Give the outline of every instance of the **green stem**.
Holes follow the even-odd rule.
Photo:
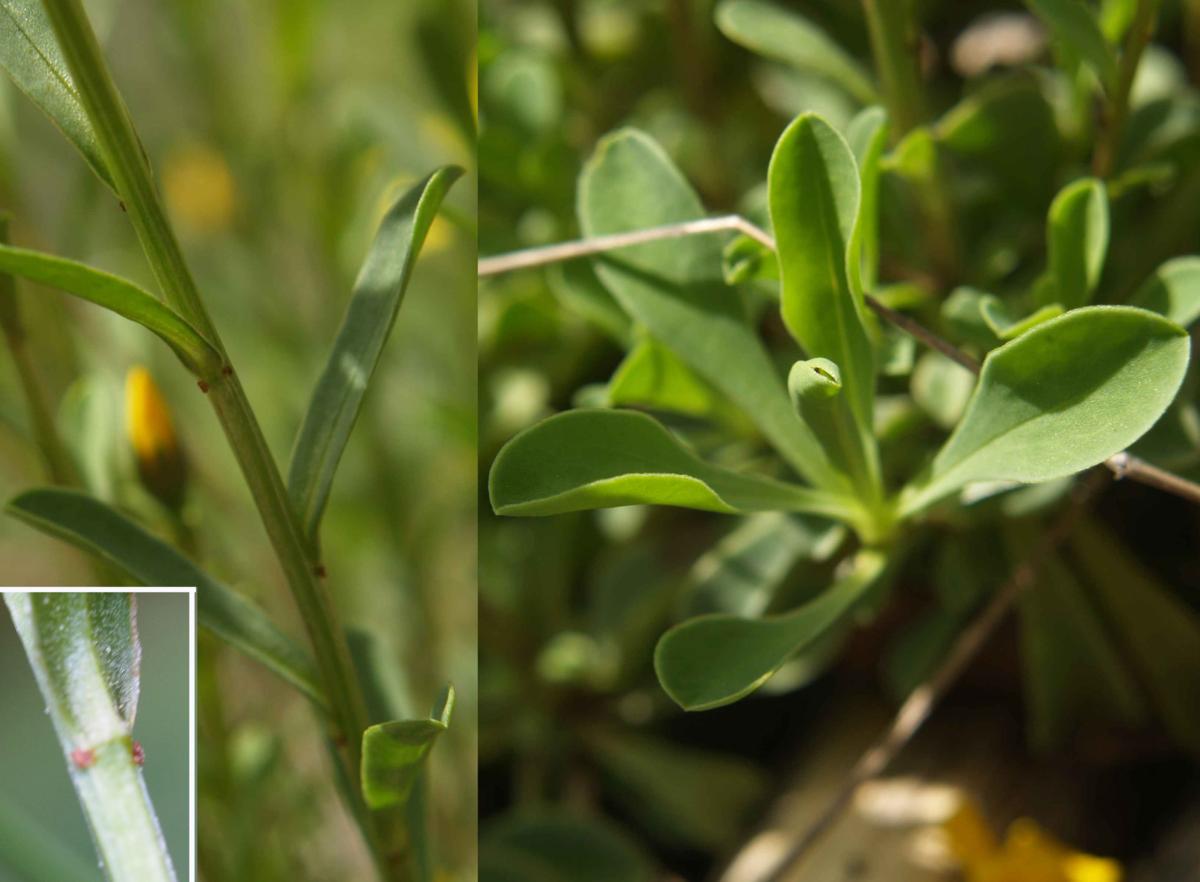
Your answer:
[[[1108,178],[1114,171],[1121,138],[1128,118],[1130,95],[1133,83],[1142,55],[1154,32],[1159,4],[1159,0],[1138,0],[1135,17],[1127,33],[1118,68],[1117,77],[1093,157],[1093,173],[1100,178]]]
[[[367,725],[365,706],[346,642],[328,593],[320,581],[318,561],[312,559],[275,463],[254,414],[200,296],[165,213],[145,155],[126,108],[114,84],[80,0],[43,0],[55,33],[126,210],[166,301],[186,318],[227,358],[223,375],[210,381],[209,397],[250,490],[310,639],[332,713],[333,739],[349,780],[358,782],[361,759],[361,736]]]
[[[893,137],[898,140],[925,120],[925,110],[919,68],[919,36],[911,0],[862,0],[863,7],[882,93],[893,130]]]

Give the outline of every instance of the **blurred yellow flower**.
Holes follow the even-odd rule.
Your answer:
[[[232,223],[236,206],[236,188],[231,172],[220,153],[205,145],[190,145],[173,150],[166,158],[163,170],[164,195],[172,217],[198,233],[211,233],[225,229]]]
[[[150,374],[144,367],[136,366],[129,370],[126,380],[126,431],[135,456],[139,477],[148,491],[170,508],[177,510],[182,504],[186,486],[186,460],[177,438],[168,407]]]
[[[1122,870],[1118,862],[1073,851],[1047,834],[1030,819],[1019,819],[1010,826],[1004,843],[1000,844],[974,803],[968,800],[942,825],[952,851],[961,864],[968,882],[1121,882]]]

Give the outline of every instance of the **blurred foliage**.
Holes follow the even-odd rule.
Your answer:
[[[866,632],[840,628],[787,664],[763,689],[787,699],[762,698],[708,714],[681,715],[655,681],[651,658],[656,638],[681,618],[714,610],[752,616],[793,608],[826,587],[847,546],[844,533],[818,521],[766,514],[742,518],[637,506],[535,519],[500,519],[480,500],[481,782],[484,879],[567,878],[546,865],[522,877],[516,867],[554,858],[534,847],[548,804],[603,839],[623,830],[619,852],[640,848],[642,860],[696,879],[728,857],[764,806],[782,740],[806,731],[798,692],[841,656],[844,677],[876,665],[880,691],[898,700],[929,674],[969,618],[1035,544],[1069,488],[1061,480],[938,510],[924,539],[911,549],[886,613]],[[636,126],[660,142],[713,214],[736,212],[765,225],[767,160],[784,125],[802,111],[817,111],[841,130],[871,96],[857,72],[874,68],[860,4],[820,0],[775,4],[789,24],[744,33],[710,0],[482,0],[480,42],[480,255],[578,238],[574,193],[582,164],[600,137],[619,126]],[[919,2],[921,127],[888,150],[881,187],[881,281],[874,295],[977,354],[1024,329],[1017,321],[1047,296],[1036,288],[1047,263],[1047,215],[1056,192],[1088,170],[1101,121],[1097,81],[1019,2]],[[1147,721],[1122,690],[1131,679],[1175,744],[1199,748],[1177,705],[1200,671],[1188,635],[1197,633],[1200,518],[1185,502],[1123,483],[1106,492],[1079,538],[1040,580],[1054,585],[1022,605],[1024,671],[1031,745],[1112,760],[1112,739]],[[754,431],[674,371],[669,352],[634,326],[584,261],[489,278],[480,289],[480,469],[485,476],[502,443],[547,416],[573,407],[645,404],[629,382],[635,357],[670,379],[675,413],[654,413],[712,464],[772,464]],[[1129,117],[1107,185],[1112,235],[1095,302],[1150,302],[1137,289],[1166,259],[1200,250],[1200,117],[1200,6],[1167,1],[1132,88]],[[888,482],[916,471],[960,416],[973,383],[966,371],[890,329],[885,335],[876,420]],[[1200,478],[1200,434],[1193,367],[1183,392],[1134,452],[1180,474]],[[776,280],[741,241],[726,266],[750,305],[767,304]],[[1107,40],[1120,42],[1136,4],[1106,0],[1096,6]],[[783,368],[796,353],[778,319],[764,316],[759,327]],[[1138,641],[1161,612],[1178,622],[1153,662]],[[1125,758],[1175,750],[1154,737],[1126,740]],[[1113,624],[1136,622],[1111,659]],[[824,37],[798,52],[799,22]],[[512,826],[532,828],[518,849],[506,838]],[[1114,550],[1106,565],[1087,564],[1106,547]],[[1006,690],[1020,689],[1009,664]]]
[[[151,159],[189,261],[277,460],[283,466],[375,228],[394,197],[438,164],[474,165],[473,78],[474,8],[467,0],[335,4],[319,0],[219,4],[206,0],[97,0],[86,4]],[[474,179],[456,189],[431,231],[325,518],[324,555],[344,624],[366,634],[389,668],[404,672],[391,687],[409,716],[423,717],[446,681],[460,694],[455,723],[432,756],[429,801],[444,861],[458,879],[472,876],[475,844],[475,378]],[[208,570],[262,604],[294,633],[300,632],[268,542],[216,421],[194,383],[159,342],[104,312],[20,283],[20,306],[37,372],[88,491],[196,554]],[[305,702],[238,654],[205,639],[201,645],[200,847],[203,879],[363,878],[368,863],[332,788],[319,730]],[[0,204],[12,213],[11,241],[95,264],[154,289],[152,277],[119,206],[36,108],[6,82],[0,83]],[[178,516],[139,483],[134,447],[125,430],[123,379],[133,365],[145,365],[161,391],[187,467],[186,495]],[[7,584],[94,584],[119,578],[8,519],[0,522],[0,556]],[[47,481],[14,372],[7,357],[0,359],[0,498]]]

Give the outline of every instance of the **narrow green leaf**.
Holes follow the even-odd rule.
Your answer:
[[[1160,583],[1124,549],[1122,542],[1093,521],[1085,519],[1071,535],[1071,549],[1106,619],[1110,629],[1137,670],[1168,733],[1191,753],[1200,755],[1200,628],[1200,616]]]
[[[453,709],[455,695],[452,687],[447,687],[428,719],[395,721],[369,726],[362,735],[363,754],[361,773],[363,796],[368,806],[375,810],[401,807],[408,801],[429,751],[440,735],[448,728]]]
[[[1029,731],[1033,746],[1045,751],[1068,743],[1098,719],[1133,728],[1144,721],[1147,708],[1130,671],[1126,667],[1103,622],[1073,573],[1056,558],[1043,564],[1036,583],[1021,595],[1018,605],[1020,615],[1022,660],[1029,713]],[[1025,535],[1017,545],[1025,549],[1035,537]]]
[[[827,489],[843,489],[848,482],[833,468],[820,444],[795,417],[781,378],[737,294],[722,282],[721,239],[715,235],[646,244],[619,250],[595,262],[597,275],[627,312],[690,367],[739,406],[794,469],[811,482]],[[578,208],[582,232],[591,237],[699,219],[705,215],[698,197],[658,144],[643,133],[628,129],[605,136],[584,168],[579,183]]]
[[[1104,184],[1095,178],[1085,178],[1068,185],[1056,196],[1049,210],[1047,236],[1050,272],[1055,284],[1042,289],[1040,302],[1045,305],[1050,297],[1068,308],[1083,306],[1091,300],[1103,268],[1109,240],[1108,202]]]
[[[258,606],[210,576],[181,554],[120,513],[86,494],[67,489],[37,489],[22,494],[8,502],[7,512],[31,526],[117,565],[139,584],[156,587],[196,586],[199,624],[264,665],[324,708],[326,704],[313,664],[302,649],[279,630]]]
[[[794,654],[818,639],[847,614],[865,596],[885,570],[886,558],[876,551],[864,550],[857,555],[852,572],[840,579],[822,595],[789,613],[757,619],[747,619],[718,614],[697,617],[670,629],[660,640],[655,652],[655,666],[659,681],[669,696],[683,708],[690,711],[710,709],[731,703],[758,689]]]
[[[858,221],[850,243],[849,266],[852,288],[861,291],[871,290],[876,286],[879,260],[879,198],[882,156],[887,144],[889,133],[887,114],[882,107],[868,107],[853,118],[847,127],[846,139],[858,165],[861,184],[861,200]]]
[[[1149,429],[1170,403],[1183,380],[1189,357],[1189,341],[1185,330],[1153,313],[1130,307],[1097,306],[1073,310],[990,352],[964,417],[936,458],[923,480],[903,493],[901,511],[910,514],[974,481],[1014,481],[1032,483],[1063,477],[1095,465],[1130,445]]]
[[[1169,260],[1158,268],[1137,291],[1130,301],[1130,305],[1155,311],[1184,328],[1188,327],[1200,317],[1200,256],[1187,256]]]
[[[295,444],[288,477],[288,493],[309,537],[315,540],[337,467],[361,409],[367,388],[400,308],[420,249],[450,186],[462,173],[461,169],[449,165],[437,170],[401,196],[386,213],[360,272],[343,322],[328,360],[316,386]]]
[[[762,56],[790,65],[798,70],[819,75],[835,82],[863,104],[872,104],[879,100],[878,93],[865,67],[814,24],[797,12],[760,0],[725,0],[716,7],[715,16],[716,25],[730,40]]]
[[[1056,39],[1061,41],[1093,69],[1106,89],[1110,89],[1116,84],[1117,68],[1113,51],[1107,42],[1093,11],[1082,0],[1026,0],[1026,5],[1044,21]]]
[[[633,840],[604,819],[571,817],[570,813],[526,810],[517,814],[510,814],[488,824],[480,835],[480,882],[651,882],[658,876],[650,859]]]
[[[828,358],[839,365],[855,417],[864,425],[870,424],[874,384],[873,352],[861,318],[861,291],[852,292],[848,272],[848,248],[856,226],[860,202],[860,183],[856,162],[846,142],[827,123],[810,113],[796,119],[779,139],[772,156],[768,176],[770,212],[777,243],[782,281],[782,310],[785,323],[810,357]]]
[[[744,758],[685,747],[678,743],[616,728],[584,731],[584,740],[599,766],[611,780],[625,807],[651,829],[682,845],[717,851],[735,844],[766,792],[768,782],[763,771]]]
[[[126,280],[74,261],[26,249],[0,245],[0,271],[60,290],[103,307],[152,331],[171,347],[187,367],[199,377],[211,379],[219,374],[224,361],[217,349],[183,318],[148,292]]]
[[[543,515],[636,504],[660,504],[727,513],[779,510],[819,513],[834,517],[847,515],[847,502],[841,497],[755,475],[738,473],[702,462],[656,421],[641,413],[610,410],[575,410],[550,417],[513,438],[498,454],[490,472],[489,489],[493,509],[500,515]]]
[[[77,91],[40,0],[0,0],[0,64],[15,83],[50,119],[79,151],[100,179],[115,192],[115,187],[104,156],[82,105]]]

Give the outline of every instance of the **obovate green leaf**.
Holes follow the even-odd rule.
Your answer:
[[[152,331],[171,347],[187,367],[199,377],[211,379],[219,374],[224,361],[217,349],[183,318],[148,292],[126,280],[77,262],[31,250],[0,245],[0,271],[60,290],[103,307]]]
[[[1152,310],[1183,327],[1188,327],[1200,317],[1200,256],[1187,256],[1169,260],[1157,269],[1138,290],[1130,300],[1130,305]]]
[[[688,620],[666,632],[655,650],[655,670],[666,693],[686,711],[706,710],[732,703],[759,688],[793,655],[823,635],[853,609],[885,571],[886,557],[875,550],[862,550],[855,558],[852,571],[815,599],[789,613],[752,620],[717,613]]]
[[[16,84],[63,133],[79,151],[100,179],[115,193],[116,189],[103,154],[80,100],[78,93],[40,0],[0,0],[0,64]]]
[[[357,279],[343,322],[324,370],[317,383],[294,447],[288,478],[288,493],[309,538],[315,540],[337,467],[362,406],[368,386],[400,308],[419,253],[446,193],[463,170],[449,165],[435,171],[396,200],[383,219]]]
[[[1097,306],[1078,309],[1040,325],[988,354],[966,413],[922,480],[902,493],[901,510],[908,515],[974,481],[1013,481],[1033,483],[1066,476],[1097,464],[1125,448],[1149,429],[1170,403],[1183,380],[1189,357],[1189,341],[1185,330],[1153,313],[1130,307]]]
[[[792,123],[777,142],[768,171],[770,213],[777,244],[782,282],[782,312],[785,324],[810,356],[830,359],[840,367],[845,393],[858,425],[868,432],[871,424],[874,387],[873,351],[862,320],[862,292],[851,290],[848,252],[858,219],[860,200],[860,182],[856,161],[845,141],[825,122],[813,114],[803,114]]]
[[[402,807],[408,800],[431,748],[441,734],[448,728],[453,710],[455,695],[452,687],[448,687],[440,697],[428,719],[393,721],[370,726],[363,732],[361,780],[364,799],[370,808],[377,810]]]
[[[77,491],[56,488],[31,490],[8,502],[7,512],[33,527],[115,564],[140,584],[153,587],[196,586],[199,624],[256,660],[306,694],[320,707],[327,707],[313,663],[302,649],[281,632],[257,605],[209,576],[179,552],[103,502]]]
[[[1086,178],[1068,185],[1056,196],[1049,210],[1048,223],[1048,240],[1049,270],[1055,284],[1042,289],[1042,304],[1050,296],[1068,309],[1085,305],[1091,300],[1103,268],[1109,240],[1108,202],[1104,184],[1093,178]]]
[[[637,504],[668,505],[726,513],[778,510],[818,513],[833,517],[849,517],[849,500],[834,495],[750,474],[742,474],[708,464],[696,457],[654,419],[640,413],[611,410],[576,410],[553,416],[517,435],[498,454],[490,472],[489,489],[493,509],[500,515],[542,515]]]
[[[1113,51],[1107,42],[1095,15],[1088,5],[1080,0],[1026,0],[1026,5],[1044,21],[1056,39],[1060,40],[1088,64],[1095,72],[1106,89],[1112,88],[1116,82],[1116,62]]]
[[[705,235],[645,244],[613,252],[595,263],[597,275],[625,310],[655,338],[743,410],[784,458],[802,477],[825,489],[844,489],[848,481],[834,469],[817,440],[795,417],[783,381],[750,320],[737,292],[722,283],[721,237]],[[656,142],[641,132],[626,129],[604,137],[585,167],[579,182],[578,211],[583,234],[593,237],[694,220],[705,216],[697,195]]]
[[[818,27],[799,13],[761,0],[725,0],[716,7],[715,20],[718,28],[731,40],[760,55],[789,65],[801,71],[816,74],[835,82],[863,104],[872,104],[879,100],[878,93],[867,70]]]

